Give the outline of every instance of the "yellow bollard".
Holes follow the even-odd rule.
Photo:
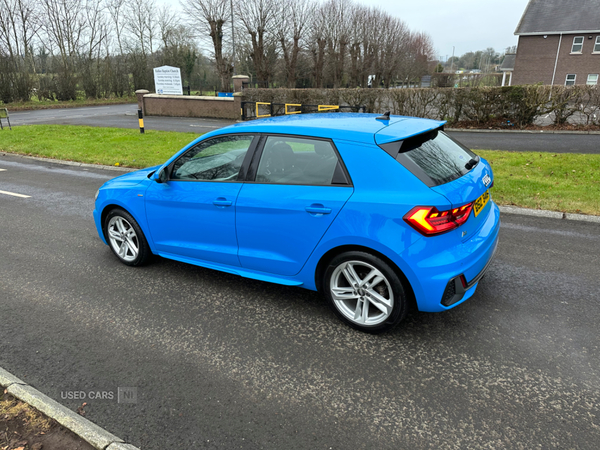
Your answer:
[[[140,132],[142,134],[144,134],[144,127],[143,114],[141,109],[138,109],[138,113]]]

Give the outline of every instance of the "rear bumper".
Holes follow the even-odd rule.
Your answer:
[[[448,241],[441,240],[437,242],[426,238],[418,243],[406,253],[402,255],[403,259],[413,272],[411,277],[407,274],[415,295],[418,309],[425,312],[441,312],[452,308],[462,303],[473,295],[479,282],[489,268],[497,249],[500,224],[500,212],[496,204],[490,201],[491,205],[489,213],[485,221],[474,236],[466,242],[462,242],[453,246],[448,246]]]
[[[485,274],[492,262],[497,250],[498,242],[497,238],[491,257],[483,268],[471,281],[467,281],[466,277],[462,274],[453,278],[449,281],[442,297],[441,304],[445,307],[451,307],[460,302],[465,297],[466,293],[473,289],[471,293],[474,293],[474,289],[477,284]]]

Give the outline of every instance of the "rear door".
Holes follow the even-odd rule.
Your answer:
[[[241,188],[236,205],[236,225],[239,250],[238,254],[241,267],[291,277],[299,272],[320,240],[353,192],[350,180],[336,150],[331,141],[322,139],[272,135],[265,136],[251,164],[248,180]]]

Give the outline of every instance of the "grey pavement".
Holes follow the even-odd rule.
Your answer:
[[[456,308],[441,314],[414,313],[395,331],[379,336],[361,334],[339,323],[318,294],[298,288],[278,286],[158,258],[145,268],[124,267],[98,239],[92,220],[93,196],[99,185],[116,174],[98,168],[72,167],[11,156],[0,156],[0,190],[31,196],[29,198],[0,195],[0,366],[73,411],[83,400],[68,398],[69,392],[117,392],[119,387],[137,387],[137,403],[120,403],[114,399],[86,399],[87,418],[131,444],[144,449],[182,448],[241,449],[462,449],[498,448],[595,449],[600,439],[600,334],[599,224],[503,213],[499,251],[473,298]]]

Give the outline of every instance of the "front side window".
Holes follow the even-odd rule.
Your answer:
[[[576,78],[576,74],[569,74],[566,76],[566,80],[565,85],[568,86],[575,85]]]
[[[598,81],[599,74],[589,74],[587,80],[587,85],[597,85]]]
[[[256,182],[279,184],[324,185],[331,185],[339,163],[337,155],[332,145],[329,141],[306,138],[301,138],[282,136],[269,136],[266,141],[262,153],[256,176]]]
[[[254,137],[249,135],[235,135],[231,136],[223,136],[203,141],[192,148],[175,161],[171,175],[171,180],[202,181],[236,181],[243,161]]]
[[[596,39],[593,52],[596,53],[600,53],[600,36],[597,36]]]
[[[571,53],[582,53],[582,52],[584,37],[580,36],[574,38],[573,44],[572,48]]]

